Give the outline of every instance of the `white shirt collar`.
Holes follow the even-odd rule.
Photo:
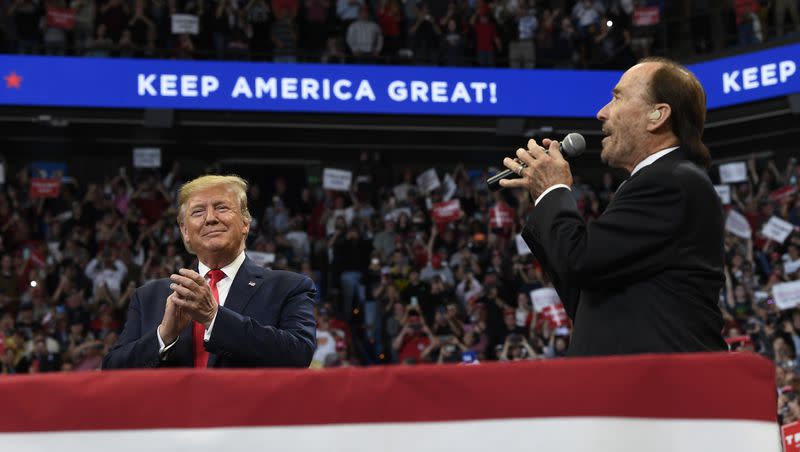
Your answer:
[[[673,151],[679,147],[677,146],[662,150],[650,155],[637,164],[631,172],[630,176],[632,176],[637,172],[643,168],[653,163],[662,157]]]
[[[232,279],[234,278],[245,259],[245,253],[243,250],[232,262],[221,269],[226,276]],[[210,268],[200,261],[198,265],[199,274],[205,278]]]

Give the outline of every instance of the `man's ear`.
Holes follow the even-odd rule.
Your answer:
[[[242,229],[243,237],[245,237],[249,234],[250,224],[252,220],[250,221],[246,221],[246,220],[243,216],[242,221],[243,219],[243,225]]]
[[[188,238],[188,228],[185,221],[181,221],[183,222],[179,222],[179,228],[183,239],[185,243],[186,242]]]
[[[661,103],[655,105],[648,115],[647,131],[652,132],[656,131],[669,122],[671,115],[671,107],[665,103]]]

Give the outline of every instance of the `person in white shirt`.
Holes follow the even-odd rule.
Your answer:
[[[349,25],[347,29],[346,42],[357,62],[362,63],[370,62],[379,56],[383,45],[383,34],[378,24],[371,20],[368,8],[363,5],[360,10],[358,19]]]
[[[517,34],[516,39],[510,42],[509,47],[509,63],[511,68],[534,68],[535,64],[535,47],[534,40],[538,26],[535,9],[527,6],[527,2],[523,2],[521,6],[516,13]]]
[[[787,248],[787,252],[782,256],[784,273],[785,276],[790,276],[797,272],[800,268],[800,249],[795,243],[790,243]]]
[[[127,273],[127,266],[120,260],[115,258],[113,252],[110,248],[106,248],[98,254],[98,256],[90,261],[85,270],[85,274],[93,283],[93,291],[96,292],[103,284],[115,298],[120,295],[121,284]]]

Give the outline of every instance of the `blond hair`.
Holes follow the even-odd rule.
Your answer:
[[[247,189],[248,185],[246,181],[237,175],[206,175],[194,179],[182,185],[178,194],[178,201],[179,207],[177,217],[177,221],[179,225],[183,224],[186,212],[186,204],[191,196],[196,193],[210,188],[219,187],[224,187],[234,192],[239,202],[239,209],[244,220],[248,225],[251,221],[251,215],[248,208],[247,195]]]

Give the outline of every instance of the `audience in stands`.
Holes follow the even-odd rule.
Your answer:
[[[668,50],[668,24],[662,3],[654,0],[576,0],[557,2],[538,0],[422,0],[418,1],[376,0],[185,0],[44,0],[12,0],[0,9],[0,51],[24,54],[38,54],[229,60],[426,64],[460,66],[617,68],[628,67],[634,59]],[[725,46],[748,45],[800,31],[796,1],[765,2],[753,0],[736,0],[720,10],[711,10],[707,1],[693,5],[691,25],[695,53],[718,51]]]

